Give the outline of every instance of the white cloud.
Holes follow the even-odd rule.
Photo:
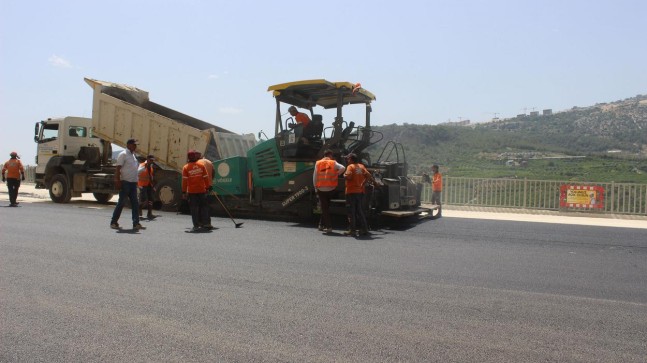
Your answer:
[[[239,114],[243,112],[243,110],[241,109],[236,108],[232,107],[220,107],[218,111],[223,114]]]
[[[215,74],[213,73],[208,75],[207,78],[208,79],[212,80],[217,79],[221,79],[219,78],[225,77],[229,75],[229,72],[227,71],[223,71],[223,72]]]
[[[48,60],[51,65],[55,67],[62,68],[70,68],[72,67],[71,63],[67,60],[63,58],[56,55],[51,55]]]

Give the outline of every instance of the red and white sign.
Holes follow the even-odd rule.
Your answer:
[[[562,185],[560,189],[560,207],[565,208],[577,208],[600,209],[604,208],[604,200],[605,192],[603,187],[599,186],[564,185]]]

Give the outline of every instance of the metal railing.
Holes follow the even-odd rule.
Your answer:
[[[515,179],[497,179],[450,177],[444,177],[441,198],[443,205],[454,205],[544,210],[571,210],[598,213],[647,215],[647,184],[621,183],[603,183]],[[601,187],[604,191],[602,206],[597,208],[583,207],[576,208],[563,206],[563,196],[560,189],[565,185],[575,185],[585,187]],[[431,189],[429,183],[425,183],[421,198],[424,203],[429,203],[431,199]],[[413,180],[422,181],[421,177],[415,176]]]
[[[547,210],[571,210],[595,213],[623,214],[647,216],[647,184],[623,183],[602,183],[519,179],[499,179],[452,177],[445,176],[443,180],[443,191],[441,195],[443,205],[452,205]],[[565,208],[560,206],[561,190],[562,185],[572,185],[596,187],[604,188],[603,203],[602,208]],[[429,183],[424,183],[421,199],[423,203],[431,203],[431,187]],[[35,177],[35,166],[26,166],[26,182],[33,182]],[[414,181],[422,182],[422,176],[413,176]]]

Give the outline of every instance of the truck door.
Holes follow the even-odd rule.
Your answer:
[[[64,123],[64,130],[60,130],[65,133],[65,140],[63,143],[63,150],[62,154],[68,156],[78,157],[81,146],[92,146],[99,147],[99,139],[95,138],[90,138],[88,134],[89,132],[88,127],[84,125],[80,125],[72,123]]]
[[[36,174],[44,174],[47,164],[52,157],[59,154],[61,151],[61,138],[59,134],[60,122],[56,121],[41,121],[39,131],[37,138],[37,157]]]

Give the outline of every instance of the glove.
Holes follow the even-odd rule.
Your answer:
[[[2,182],[6,182],[6,179],[4,175],[2,177]]]
[[[21,180],[24,181],[25,181],[25,177],[23,173]]]
[[[208,192],[212,192],[213,190],[213,186],[209,186],[207,189]]]

